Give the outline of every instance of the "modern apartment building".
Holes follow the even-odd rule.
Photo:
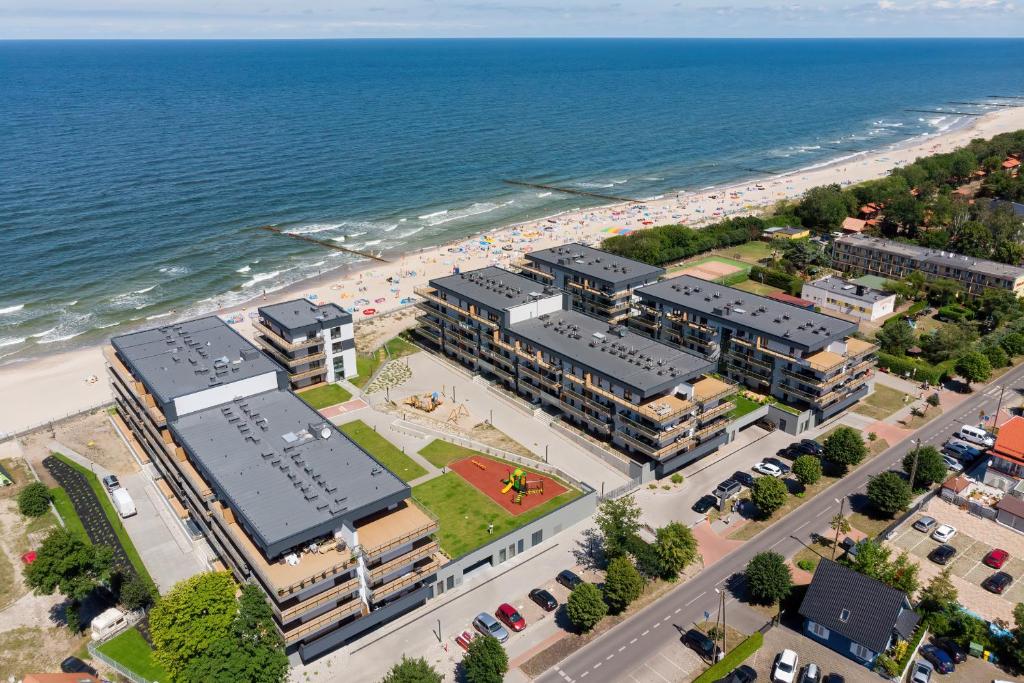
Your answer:
[[[624,327],[567,309],[566,294],[553,288],[541,288],[537,282],[494,266],[433,280],[428,287],[416,291],[422,297],[419,334],[439,351],[476,371],[493,375],[509,390],[626,451],[664,475],[704,455],[725,441],[735,385],[709,375],[715,362],[642,336]]]
[[[202,533],[223,564],[239,579],[261,587],[267,596],[288,649],[305,659],[313,658],[427,601],[437,570],[445,560],[433,537],[439,524],[411,500],[409,487],[287,389],[290,381],[281,367],[217,317],[208,317],[115,337],[104,351],[119,415],[128,427],[141,460],[154,468],[159,487]]]
[[[665,273],[664,269],[612,254],[581,244],[573,243],[527,253],[518,265],[523,275],[543,285],[553,286],[568,293],[570,308],[611,322],[619,322],[629,316],[633,299],[633,290],[637,287],[656,282]]]
[[[258,319],[252,322],[257,334],[254,341],[287,370],[292,388],[297,389],[354,377],[357,373],[356,357],[352,316],[336,304],[317,304],[306,299],[297,299],[258,308]]]
[[[867,321],[873,321],[892,314],[895,308],[896,295],[888,293],[833,276],[828,276],[802,285],[801,299],[811,302],[824,311],[832,311]]]
[[[834,241],[833,265],[849,273],[875,275],[898,280],[914,272],[923,272],[926,276],[954,280],[960,283],[972,297],[979,295],[988,288],[1012,292],[1017,296],[1024,296],[1024,267],[1009,265],[915,245],[862,235],[844,235]]]
[[[793,417],[808,423],[798,425],[796,431],[801,431],[838,413],[867,394],[876,345],[851,337],[858,327],[855,323],[690,276],[680,276],[638,289],[639,314],[630,319],[629,324],[637,331],[675,347],[699,354],[713,363],[721,374],[799,410],[811,412],[810,418]],[[781,429],[790,429],[794,425],[780,424]]]

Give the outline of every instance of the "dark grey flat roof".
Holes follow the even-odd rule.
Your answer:
[[[292,300],[258,308],[260,315],[274,322],[283,329],[294,330],[299,328],[314,327],[319,329],[333,327],[352,322],[352,316],[335,303],[328,303],[319,305],[304,298]]]
[[[814,287],[836,293],[848,298],[868,303],[874,303],[887,298],[896,296],[840,278],[832,276],[827,276],[807,284]],[[861,289],[862,293],[858,293],[858,287]]]
[[[636,291],[641,296],[647,296],[745,327],[790,343],[812,348],[817,348],[850,335],[857,329],[857,323],[844,320],[783,302],[686,275],[683,275],[640,288]]]
[[[874,249],[887,253],[917,260],[923,262],[980,273],[1001,278],[1016,279],[1024,276],[1024,267],[1010,265],[963,255],[948,251],[935,250],[922,246],[862,235],[846,235],[837,239],[837,242],[864,248]]]
[[[128,367],[142,381],[161,404],[169,403],[176,398],[214,387],[270,372],[280,372],[281,368],[252,344],[215,315],[114,337],[110,341]]]
[[[1019,203],[1006,200],[979,197],[975,199],[976,203],[987,205],[991,210],[998,210],[1004,207],[1009,208],[1010,212],[1017,217],[1024,218],[1024,204]]]
[[[170,428],[202,475],[242,521],[254,540],[271,559],[284,550],[339,528],[342,520],[353,521],[407,497],[409,487],[290,391],[274,390],[192,413],[172,422]]]
[[[715,364],[697,355],[679,350],[635,333],[622,326],[612,326],[595,318],[573,311],[563,311],[514,324],[507,330],[511,335],[583,366],[636,391],[644,396],[652,395],[714,369]]]
[[[545,289],[543,285],[517,274],[495,266],[489,266],[479,269],[431,280],[431,286],[442,288],[494,310],[498,311],[526,303],[533,299],[532,294],[545,295]]]
[[[600,280],[614,285],[650,281],[664,275],[665,269],[631,259],[619,256],[579,243],[571,243],[563,245],[535,251],[524,254],[525,258],[547,264],[578,273],[588,278]]]

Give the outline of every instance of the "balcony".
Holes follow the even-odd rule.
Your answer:
[[[767,347],[761,345],[761,341],[759,337],[754,343],[744,339],[740,339],[734,336],[730,340],[731,342],[752,350],[791,362],[798,363],[802,360],[787,354],[775,351]]]
[[[255,340],[262,349],[273,357],[280,363],[288,368],[292,368],[309,363],[318,361],[322,361],[326,359],[326,354],[322,351],[299,357],[290,357],[281,352],[273,343],[259,336],[255,336]]]
[[[554,281],[554,275],[540,270],[532,266],[530,261],[524,259],[511,264],[522,270],[542,278],[548,281]]]
[[[419,566],[414,568],[411,572],[392,581],[370,589],[374,601],[378,602],[382,600],[386,597],[404,589],[420,581],[424,580],[439,569],[442,563],[437,557],[431,557],[428,561]]]
[[[648,418],[657,423],[662,423],[679,416],[695,406],[692,402],[672,396],[666,396],[655,398],[643,404],[638,404],[619,396],[592,383],[588,380],[580,379],[566,372],[564,377],[569,380],[585,387],[586,390],[619,404]]]
[[[637,450],[650,457],[659,460],[689,449],[697,442],[692,438],[688,438],[676,441],[660,448],[644,442],[637,439],[627,433],[617,431],[617,435],[623,439],[626,443],[632,446]]]
[[[722,431],[726,429],[728,425],[728,420],[722,420],[697,430],[694,435],[697,440],[702,441],[708,436]]]
[[[693,384],[693,397],[696,402],[703,406],[718,400],[723,399],[736,393],[737,389],[736,385],[732,383],[723,381],[714,377],[705,377]]]
[[[286,645],[291,645],[306,637],[310,636],[336,623],[353,614],[359,613],[362,617],[368,613],[365,603],[359,600],[346,603],[307,622],[300,624],[293,628],[282,632]]]
[[[560,408],[584,421],[599,431],[609,433],[612,431],[612,425],[576,407],[564,400],[560,400],[559,403]]]
[[[773,366],[771,362],[757,358],[752,354],[746,354],[737,352],[733,350],[729,350],[724,355],[728,358],[741,363],[745,363],[749,365],[756,366],[768,372],[770,377]]]
[[[847,359],[845,356],[827,351],[820,351],[805,358],[804,360],[809,367],[818,372],[826,373],[835,369],[845,363]]]
[[[322,366],[298,373],[289,373],[289,379],[292,381],[298,381],[303,379],[321,376],[326,376],[327,370],[326,366]]]
[[[482,317],[468,310],[462,308],[437,296],[436,290],[428,287],[419,287],[413,289],[415,294],[425,299],[433,302],[443,307],[458,311],[459,313],[485,325],[494,330],[498,330],[498,324],[492,321]]]
[[[671,427],[661,430],[652,427],[639,422],[629,417],[622,413],[618,413],[616,417],[626,424],[626,425],[651,439],[659,442],[663,441],[667,438],[672,438],[680,432],[685,430],[694,424],[693,420],[685,420]]]
[[[309,339],[297,341],[288,341],[270,328],[265,325],[257,319],[254,319],[250,321],[255,330],[277,341],[279,346],[288,351],[295,351],[303,349],[323,343],[323,339],[319,335]]]
[[[729,412],[735,407],[735,403],[727,401],[718,405],[711,409],[697,415],[698,423],[702,424],[712,419]]]
[[[557,390],[561,388],[561,384],[560,380],[551,378],[523,363],[519,363],[518,368],[520,373],[530,376],[543,384],[553,389]]]
[[[144,384],[136,379],[118,357],[113,347],[105,346],[103,350],[104,357],[112,371],[120,380],[125,387],[132,393],[140,405],[144,407],[149,416],[158,427],[166,426],[166,419],[163,413],[157,405],[155,399],[147,390]]]
[[[357,592],[360,584],[357,576],[336,586],[322,593],[317,594],[314,598],[302,601],[291,607],[280,611],[281,620],[284,624],[304,613],[326,604],[336,601],[342,597]]]
[[[858,358],[878,351],[879,346],[875,344],[851,337],[846,340],[847,348],[847,356],[850,358]]]
[[[629,322],[630,326],[640,327],[651,332],[656,331],[660,326],[660,322],[656,319],[649,319],[645,316],[641,315],[642,316],[635,316],[630,318]]]
[[[385,511],[355,523],[363,556],[369,559],[386,553],[413,542],[438,530],[440,524],[410,500],[406,500],[403,506],[392,511]]]
[[[408,565],[435,554],[439,549],[437,541],[429,541],[423,545],[380,565],[374,567],[369,570],[369,582],[373,583],[381,580],[386,576]]]

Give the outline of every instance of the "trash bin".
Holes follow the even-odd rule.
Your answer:
[[[984,648],[982,644],[972,641],[969,645],[969,651],[970,655],[976,657],[981,658],[984,652]]]

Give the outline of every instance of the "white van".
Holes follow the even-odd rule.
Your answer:
[[[126,518],[135,515],[137,512],[134,502],[127,490],[123,488],[119,488],[111,492],[111,498],[115,507],[122,518]]]
[[[994,438],[986,430],[970,425],[963,425],[960,429],[956,436],[963,440],[989,448],[993,447],[995,442]]]

